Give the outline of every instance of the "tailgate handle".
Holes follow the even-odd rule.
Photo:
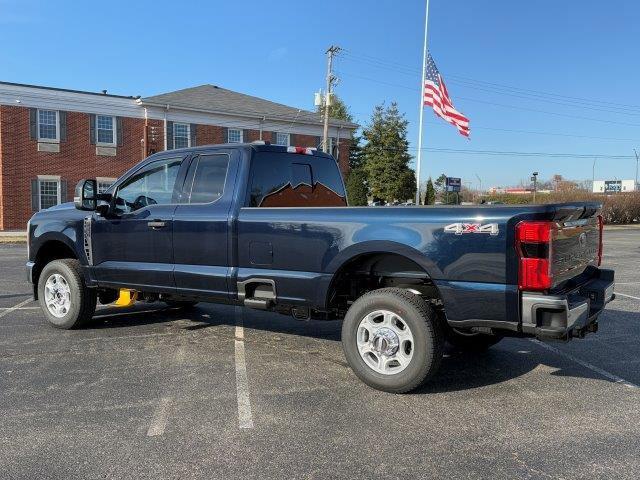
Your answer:
[[[150,221],[146,224],[151,228],[154,229],[154,230],[163,228],[166,226],[166,222],[161,220],[152,220],[154,221]]]

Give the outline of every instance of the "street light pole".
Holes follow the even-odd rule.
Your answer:
[[[640,158],[635,148],[634,151],[636,159],[636,164],[635,179],[635,183],[634,190],[637,191],[638,189],[638,166],[639,158]]]
[[[537,180],[538,172],[533,172],[531,179],[533,183],[533,202],[535,205],[536,201],[537,183]]]

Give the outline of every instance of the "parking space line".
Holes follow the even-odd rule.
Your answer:
[[[610,380],[615,383],[621,384],[629,388],[636,389],[640,387],[616,375],[580,359],[568,353],[564,352],[536,339],[530,339],[530,341],[556,354],[572,361]]]
[[[161,399],[154,413],[151,424],[147,432],[147,436],[151,437],[163,435],[167,424],[169,414],[169,410],[172,399],[171,397],[165,397]]]
[[[633,296],[631,295],[621,293],[616,291],[615,294],[618,295],[623,296],[621,297],[626,297],[631,299],[640,300],[640,297]]]
[[[14,306],[7,309],[0,313],[0,318],[2,318],[14,311],[32,302],[33,300],[32,298],[28,298],[28,299],[21,302]]]
[[[13,307],[0,307],[0,311],[4,311],[8,310],[15,311],[36,310],[40,310],[40,307],[21,307],[17,308]]]
[[[239,428],[244,429],[253,428],[252,414],[250,401],[248,380],[246,364],[244,341],[244,331],[242,317],[243,313],[241,307],[237,307],[235,314],[236,319],[235,338],[235,357],[236,379],[237,393],[238,415]]]

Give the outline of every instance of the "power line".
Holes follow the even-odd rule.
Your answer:
[[[537,101],[576,108],[588,109],[603,112],[617,114],[636,116],[640,116],[640,107],[622,107],[611,105],[607,105],[607,102],[592,101],[585,99],[579,99],[575,97],[568,97],[513,87],[501,86],[493,83],[470,79],[458,80],[455,78],[467,78],[448,74],[449,83],[463,87],[485,92],[514,97],[533,101]],[[415,77],[419,75],[418,70],[404,71],[394,66],[387,66],[354,58],[348,57],[347,59],[363,63],[367,65],[410,76]]]
[[[486,130],[509,133],[515,133],[535,135],[564,137],[597,140],[632,142],[638,141],[638,138],[603,137],[599,136],[584,135],[567,133],[549,132],[524,130],[514,129],[510,129],[495,127],[479,126],[474,123],[474,130]],[[370,116],[372,112],[356,112],[350,111],[351,114],[362,117]],[[429,125],[439,126],[443,125],[441,122],[429,121],[424,122]]]
[[[479,84],[492,87],[509,90],[524,94],[532,94],[536,96],[546,96],[594,105],[618,107],[621,109],[640,111],[640,105],[633,105],[615,102],[591,99],[564,95],[519,87],[476,79],[447,72],[447,78],[457,79],[462,82]],[[381,68],[404,74],[419,76],[420,72],[416,67],[375,57],[369,55],[353,52],[349,50],[343,50],[344,55],[349,59]]]
[[[482,103],[501,107],[546,114],[591,121],[636,127],[640,127],[640,124],[634,124],[597,118],[587,117],[557,112],[553,112],[525,107],[505,104],[465,97],[456,96],[456,98],[474,102]],[[419,92],[419,88],[382,81],[368,77],[358,75],[344,72],[340,72],[340,75],[344,76],[344,75],[394,87],[407,89]]]
[[[492,85],[499,85],[473,80],[456,80],[454,75],[446,75],[449,79],[449,83],[463,87],[484,92],[513,97],[533,101],[539,101],[547,103],[575,108],[586,109],[602,112],[623,115],[640,116],[640,107],[625,107],[609,106],[604,102],[594,102],[583,99],[574,99],[571,97],[564,97],[553,94],[549,94],[533,91],[529,91],[515,87],[497,87]],[[415,77],[419,74],[415,71],[409,73],[405,71],[399,70],[395,67],[384,67],[380,65],[371,63],[362,62],[378,68],[382,68],[395,73],[405,74]],[[485,83],[485,85],[478,85],[475,83]]]
[[[594,158],[600,159],[623,160],[636,158],[632,155],[595,154],[568,153],[566,152],[530,152],[512,151],[490,150],[458,149],[430,147],[423,147],[422,150],[427,151],[448,154],[482,155],[491,156],[526,157],[561,158],[589,159],[590,160]],[[373,149],[379,151],[403,153],[406,150],[383,147]],[[419,148],[408,148],[407,151],[417,151]]]
[[[601,159],[631,159],[636,157],[629,155],[595,154],[562,153],[564,152],[524,152],[512,151],[482,150],[458,149],[443,148],[425,147],[424,150],[443,153],[460,153],[476,155],[516,156],[531,157],[569,158],[579,158],[592,159],[595,157]]]

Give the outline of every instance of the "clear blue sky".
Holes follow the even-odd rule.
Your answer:
[[[409,120],[412,149],[416,146],[424,9],[423,0],[335,1],[283,1],[201,2],[135,1],[85,2],[30,0],[0,0],[0,80],[123,94],[152,95],[207,82],[302,108],[313,108],[313,92],[323,86],[326,47],[335,43],[347,50],[336,63],[341,80],[336,92],[347,102],[359,123],[365,124],[375,103],[396,101]],[[617,155],[633,155],[633,147],[640,148],[640,53],[640,3],[632,1],[547,0],[530,2],[508,0],[478,1],[432,0],[429,30],[430,49],[447,83],[456,107],[471,119],[472,139],[467,141],[448,125],[426,111],[425,146],[434,148]],[[446,173],[477,184],[476,173],[482,178],[483,186],[516,184],[537,169],[544,179],[558,173],[573,179],[590,179],[593,159],[475,155],[460,153],[425,152],[423,175]],[[598,159],[595,178],[634,178],[635,159]],[[506,90],[490,84],[499,84],[526,90]],[[529,90],[559,95],[555,97],[537,94]]]

